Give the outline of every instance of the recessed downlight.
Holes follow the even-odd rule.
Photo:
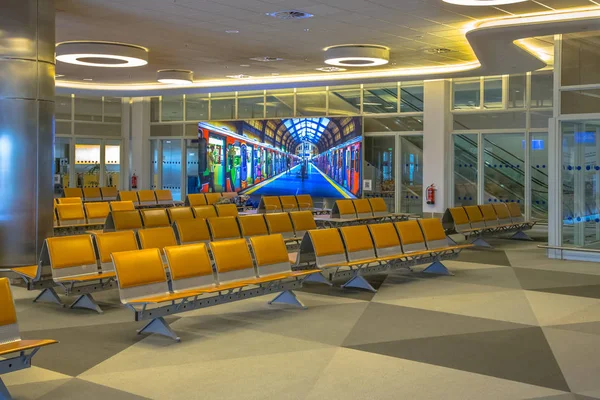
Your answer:
[[[225,33],[230,34],[239,34],[240,32],[241,31],[237,30],[231,29],[233,30],[226,30]]]
[[[261,57],[254,57],[249,59],[253,61],[264,62],[272,62],[283,61],[283,58],[268,56],[265,56]]]
[[[238,74],[236,75],[229,75],[225,76],[228,78],[235,79],[248,79],[252,77],[249,75],[242,74]]]
[[[57,44],[56,49],[56,59],[59,61],[72,64],[85,66],[117,68],[134,67],[142,66],[148,64],[148,49],[136,45],[112,42],[84,41],[72,41]]]
[[[83,81],[93,81],[93,79],[91,78],[83,78]]]
[[[309,13],[297,10],[286,10],[284,11],[280,11],[276,12],[266,13],[266,15],[276,18],[286,20],[292,20],[305,19],[313,17],[314,15]]]
[[[526,0],[442,0],[447,3],[456,5],[473,6],[491,6],[504,5],[518,3],[528,1]]]
[[[55,74],[55,78],[58,78],[56,79],[64,77],[66,75],[60,74]]]
[[[157,71],[157,81],[164,84],[181,85],[193,83],[193,72],[189,70],[171,69],[166,69]]]
[[[316,68],[317,71],[326,72],[342,72],[347,70],[348,69],[338,67],[330,66],[326,67],[324,67]]]
[[[341,45],[325,48],[325,64],[341,67],[369,67],[385,65],[389,62],[390,52],[388,47],[376,45]]]

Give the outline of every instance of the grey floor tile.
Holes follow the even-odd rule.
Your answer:
[[[574,331],[578,332],[591,334],[600,335],[600,321],[594,321],[596,322],[578,323],[572,324],[554,325],[548,327],[559,329]]]
[[[100,399],[121,400],[143,400],[148,398],[140,396],[98,384],[75,378],[62,385],[43,396],[40,400],[79,400],[83,399],[92,400]],[[144,381],[140,380],[137,384],[143,385]]]
[[[558,287],[535,289],[534,290],[543,292],[560,294],[581,297],[586,297],[600,299],[600,285],[587,285],[585,286],[576,286]]]
[[[461,252],[456,261],[475,263],[492,265],[511,266],[510,262],[504,251],[500,250],[477,249],[468,250]]]
[[[565,379],[541,328],[533,327],[531,328],[453,335],[350,346],[354,349],[462,370],[564,391],[570,391]]]
[[[600,276],[557,271],[522,268],[514,268],[514,271],[523,289],[530,290],[565,287],[570,286],[581,286],[600,285]]]

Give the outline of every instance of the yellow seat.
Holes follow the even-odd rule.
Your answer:
[[[271,235],[276,234],[281,234],[284,239],[289,239],[295,236],[294,228],[292,222],[288,213],[273,213],[269,214],[265,214],[265,219],[267,224],[268,230]]]
[[[81,188],[70,188],[66,187],[65,189],[64,187],[64,197],[67,198],[74,197],[83,198],[83,192]]]
[[[296,238],[302,238],[307,231],[317,229],[316,222],[313,215],[311,211],[301,211],[297,212],[293,212],[289,213],[294,229]]]
[[[307,231],[312,243],[316,258],[316,265],[320,268],[331,266],[344,264],[346,261],[346,254],[340,233],[337,229],[333,228],[329,229],[320,229]]]
[[[233,199],[239,196],[237,192],[223,192],[221,194],[223,198]]]
[[[368,200],[372,211],[374,216],[384,216],[388,214],[389,214],[385,200],[382,198],[369,198]]]
[[[444,229],[440,219],[436,218],[432,218],[428,219],[420,219],[418,222],[422,230],[428,249],[431,250],[445,248],[449,247],[447,237]]]
[[[376,253],[379,258],[388,257],[400,257],[403,253],[400,240],[394,224],[390,222],[391,223],[374,224],[368,225],[368,228],[374,241]]]
[[[145,206],[156,205],[157,203],[154,190],[141,190],[137,192],[138,200],[140,205]]]
[[[464,232],[468,232],[472,230],[470,224],[468,215],[463,207],[456,207],[454,208],[449,208],[449,211],[452,217],[455,227],[456,231],[459,233]]]
[[[207,219],[209,228],[211,233],[211,237],[213,241],[222,240],[232,239],[236,239],[241,238],[241,234],[239,228],[236,217],[212,217]]]
[[[142,217],[142,221],[145,228],[166,227],[170,226],[169,218],[166,209],[145,209],[140,211]]]
[[[486,227],[497,227],[499,224],[497,216],[493,206],[491,204],[488,204],[484,205],[480,205],[479,208],[484,220]]]
[[[173,291],[177,292],[195,290],[212,289],[215,285],[211,261],[209,257],[207,245],[204,243],[198,243],[179,246],[169,246],[164,249],[170,273]]]
[[[82,198],[80,197],[65,197],[63,198],[58,198],[57,201],[58,204],[82,204]]]
[[[112,186],[110,187],[102,187],[100,188],[102,199],[105,201],[112,201],[117,199],[118,195],[118,191],[116,187]]]
[[[155,190],[155,196],[156,200],[159,205],[172,205],[173,201],[172,192],[169,190],[162,189],[164,190]]]
[[[397,222],[394,224],[398,233],[403,249],[404,253],[411,253],[426,250],[426,243],[418,221],[414,220],[405,221]]]
[[[234,287],[247,285],[256,283],[256,275],[252,258],[247,244],[244,239],[236,239],[217,242],[211,242],[210,246],[215,263],[219,284],[222,287],[224,283],[234,284]]]
[[[76,225],[81,224],[85,224],[86,222],[83,205],[80,203],[76,203],[72,204],[60,204],[56,206],[58,218],[59,225],[62,226]]]
[[[274,280],[279,280],[288,278],[292,278],[304,276],[321,272],[318,270],[291,271],[291,265],[284,240],[280,234],[275,235],[257,236],[250,238],[250,241],[256,261],[258,270],[258,275],[263,278],[268,277]]]
[[[340,231],[346,249],[348,261],[352,262],[357,261],[373,262],[376,259],[374,247],[370,232],[367,225],[357,225],[342,227]]]
[[[199,206],[203,206],[208,204],[205,196],[203,193],[199,193],[195,194],[188,194],[187,196],[186,205],[193,207]]]
[[[357,217],[360,218],[372,217],[374,215],[373,214],[370,203],[368,199],[357,199],[352,201],[356,212]]]
[[[138,205],[139,203],[138,196],[137,198],[137,193],[134,191],[119,191],[118,198],[119,201],[130,201],[134,203],[134,205]]]
[[[115,276],[112,271],[105,271],[99,274],[95,250],[93,244],[91,235],[85,234],[86,235],[64,236],[47,238],[46,243],[52,272],[53,280],[57,282],[76,282],[97,280],[107,278],[111,278]]]
[[[193,219],[195,218],[191,207],[172,207],[167,209],[168,217],[169,215],[169,220],[173,223],[179,220],[184,219]]]
[[[116,231],[125,230],[132,230],[141,229],[143,225],[141,217],[139,211],[135,210],[131,211],[117,211],[111,212],[112,217],[114,225]]]
[[[238,210],[236,205],[234,204],[216,204],[215,207],[217,214],[219,217],[228,216],[234,216],[234,217],[238,216]]]
[[[304,195],[296,195],[296,199],[300,210],[311,210],[314,208],[314,204],[311,196],[306,194]]]
[[[110,204],[111,211],[134,211],[135,209],[134,203],[131,201],[111,201]]]
[[[195,216],[195,218],[202,218],[206,219],[212,217],[217,217],[217,213],[215,207],[212,205],[207,205],[203,206],[196,206],[192,208]]]
[[[297,202],[296,196],[280,196],[279,198],[281,205],[282,209],[284,212],[295,211],[299,210],[298,200]]]
[[[264,196],[260,199],[264,207],[265,212],[269,213],[276,212],[281,212],[283,211],[281,203],[278,196]]]
[[[208,205],[213,205],[217,203],[221,198],[222,197],[221,193],[205,193],[206,201]]]
[[[241,216],[237,217],[242,236],[247,238],[252,236],[265,235],[269,234],[268,230],[263,214],[255,214],[253,215],[249,215]]]
[[[138,231],[138,236],[140,240],[140,247],[143,249],[148,249],[155,248],[159,249],[162,253],[164,248],[168,246],[177,246],[177,241],[174,234],[172,227],[160,227],[158,228],[144,229]]]
[[[332,218],[338,218],[351,219],[356,218],[356,211],[352,200],[337,200],[332,211]]]
[[[210,241],[210,234],[206,220],[203,218],[197,218],[195,219],[181,219],[176,221],[174,227],[177,239],[180,244],[186,244]]]
[[[85,215],[86,213],[88,223],[104,223],[107,217],[110,212],[110,207],[108,202],[95,202],[91,203],[85,203],[84,208],[85,206]]]
[[[118,232],[100,233],[94,235],[94,238],[98,252],[99,260],[104,270],[114,270],[112,263],[111,254],[116,252],[138,250],[138,243],[134,231],[122,231]]]
[[[524,222],[524,217],[521,211],[520,207],[518,203],[507,203],[508,210],[510,215],[510,217],[513,223],[520,223]]]
[[[483,216],[480,209],[476,204],[471,206],[465,206],[464,208],[466,213],[469,219],[470,226],[474,229],[485,228],[485,224]]]
[[[102,200],[102,196],[101,193],[100,188],[96,187],[91,187],[87,188],[83,188],[83,193],[85,201],[98,201]]]
[[[501,203],[497,204],[494,204],[493,207],[496,214],[498,218],[500,224],[504,225],[508,225],[512,224],[512,222],[508,208],[505,203]]]

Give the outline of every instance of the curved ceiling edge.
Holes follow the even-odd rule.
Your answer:
[[[388,82],[392,80],[412,81],[487,75],[496,75],[527,72],[545,67],[546,63],[535,55],[533,49],[526,50],[527,46],[522,43],[518,44],[514,41],[533,37],[587,31],[600,30],[600,6],[592,9],[533,14],[497,19],[479,21],[467,30],[466,37],[479,61],[441,67],[430,67],[387,70],[383,71],[333,74],[318,74],[225,80],[199,81],[189,85],[166,87],[159,84],[105,85],[93,85],[74,82],[57,82],[56,89],[59,94],[72,93],[86,95],[98,95],[131,97],[254,90],[288,88],[293,87],[328,86],[362,83]]]

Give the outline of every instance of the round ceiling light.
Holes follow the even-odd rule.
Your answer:
[[[342,45],[338,46],[333,46],[325,49],[325,64],[341,67],[370,67],[384,65],[388,63],[389,61],[390,52],[388,47],[376,45]]]
[[[174,84],[178,85],[187,84],[193,83],[193,72],[188,70],[170,69],[166,69],[157,71],[157,81],[164,84]]]
[[[473,6],[491,6],[504,5],[518,3],[528,1],[526,0],[442,0],[447,3],[456,5]]]
[[[56,51],[56,59],[59,61],[72,64],[96,67],[110,67],[114,68],[135,67],[142,66],[148,64],[148,50],[142,46],[112,42],[72,41],[57,44]]]

